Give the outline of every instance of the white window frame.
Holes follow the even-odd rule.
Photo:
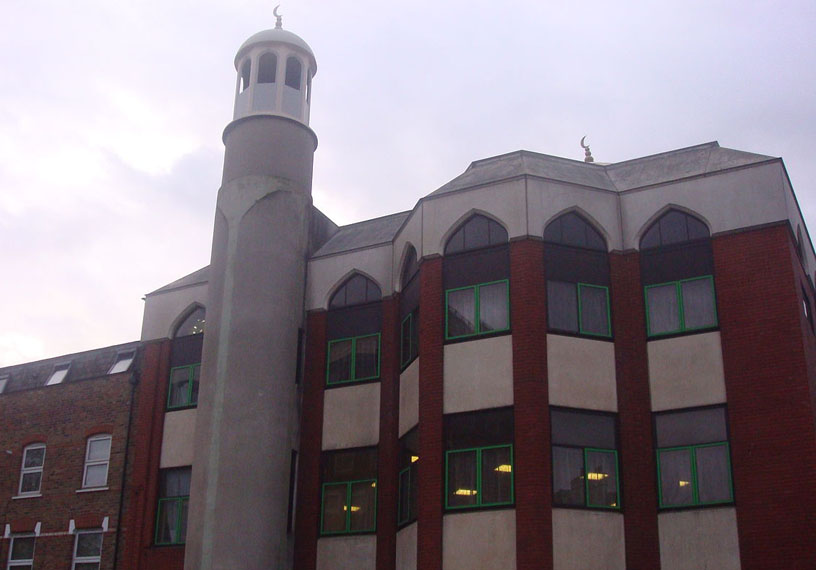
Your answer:
[[[50,386],[60,384],[64,381],[67,376],[71,366],[71,362],[56,364],[53,370],[46,383],[46,386]]]
[[[20,477],[18,487],[18,496],[36,496],[41,494],[43,472],[46,455],[46,444],[42,443],[34,443],[26,446],[23,450],[21,465]],[[43,459],[41,465],[34,467],[25,467],[26,461],[26,456],[28,452],[37,449],[43,449]],[[40,473],[40,478],[38,488],[34,491],[22,491],[24,476],[33,473]]]
[[[114,362],[108,371],[108,374],[112,374],[125,372],[129,370],[135,358],[136,353],[135,349],[131,350],[126,350],[118,353]],[[116,369],[121,363],[125,363],[121,369]]]
[[[105,487],[107,484],[109,469],[110,456],[112,444],[112,436],[109,434],[100,434],[88,437],[86,444],[86,450],[82,482],[82,488],[84,489]],[[106,465],[105,480],[101,485],[87,485],[86,482],[88,470],[90,466]],[[106,459],[97,459],[93,460],[89,459],[89,455],[92,442],[103,440],[109,440],[108,453]]]
[[[102,543],[104,540],[104,534],[102,529],[90,530],[76,531],[75,535],[72,564],[72,570],[74,570],[78,564],[91,564],[96,563],[98,569],[101,565],[102,547]],[[77,555],[77,552],[79,537],[88,534],[98,534],[102,536],[102,542],[100,542],[100,547],[99,554],[95,556],[87,556],[81,557]]]
[[[32,534],[12,535],[9,545],[9,551],[7,569],[13,569],[23,567],[33,568],[33,557],[36,550],[36,535]],[[34,539],[34,550],[32,553],[32,558],[28,559],[24,559],[12,560],[12,557],[14,541],[18,539],[27,539],[29,538]]]

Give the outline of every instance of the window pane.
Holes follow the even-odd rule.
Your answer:
[[[547,300],[549,328],[556,330],[572,332],[578,332],[578,308],[576,284],[553,281],[547,281]]]
[[[553,446],[553,503],[559,505],[575,505],[584,506],[583,449],[559,447]]]
[[[178,542],[182,543],[186,542],[186,534],[188,517],[188,513],[189,499],[180,499],[179,504],[180,514],[179,535],[177,538]]]
[[[511,451],[511,447],[507,447],[493,448],[482,450],[482,476],[481,485],[482,489],[481,504],[507,503],[513,500],[513,481]]]
[[[104,486],[107,481],[107,474],[108,466],[106,462],[105,464],[95,465],[88,465],[86,469],[85,481],[83,487],[91,487]]]
[[[170,392],[168,403],[168,407],[186,406],[188,402],[189,368],[185,367],[183,368],[176,368],[171,371],[170,384],[169,388]]]
[[[21,493],[25,493],[36,492],[40,490],[40,484],[42,473],[38,471],[39,472],[29,473],[23,474],[22,479],[20,491]]]
[[[411,338],[411,358],[418,356],[419,350],[419,311],[417,308],[412,315]]]
[[[162,478],[160,490],[160,494],[162,498],[174,497],[189,496],[190,492],[191,468],[180,468],[163,470],[161,474]]]
[[[659,452],[660,483],[662,502],[663,506],[676,506],[692,504],[693,500],[690,450],[686,449]]]
[[[695,450],[699,503],[705,503],[731,501],[731,484],[727,445],[717,445],[719,446],[700,447]]]
[[[35,539],[35,537],[26,537],[22,538],[13,538],[12,546],[12,550],[10,558],[12,560],[29,560],[33,559]]]
[[[662,238],[662,245],[666,245],[674,243],[679,243],[687,240],[688,238],[686,223],[686,215],[678,211],[674,210],[663,215],[660,221],[660,227]]]
[[[111,439],[107,438],[102,439],[94,439],[89,442],[87,459],[90,461],[99,460],[107,460],[110,455],[110,451]]]
[[[507,291],[507,282],[501,282],[479,287],[479,307],[480,331],[481,333],[497,330],[503,330],[509,328],[509,313]]]
[[[608,308],[608,294],[606,288],[584,285],[580,285],[581,327],[581,332],[609,336]]]
[[[166,544],[177,542],[177,525],[179,520],[178,501],[174,500],[163,500],[159,502],[159,509],[157,527],[157,535],[156,539],[157,543]]]
[[[677,331],[680,329],[679,312],[676,288],[675,283],[664,285],[646,288],[649,331],[651,335]]]
[[[468,250],[486,247],[489,243],[489,220],[483,216],[475,215],[468,221],[464,227],[464,247]]]
[[[100,556],[101,552],[103,536],[102,533],[82,533],[77,535],[76,552],[76,557],[87,557]]]
[[[567,445],[579,447],[596,447],[610,449],[616,449],[615,422],[614,417],[606,414],[582,412],[571,410],[551,409],[552,438],[553,444]]]
[[[691,329],[712,326],[716,325],[716,310],[715,306],[713,284],[711,278],[703,278],[690,281],[685,281],[680,284],[682,294],[684,313],[685,329]]]
[[[200,373],[200,365],[196,365],[193,369],[193,378],[192,391],[190,399],[190,405],[197,404],[199,387]]]
[[[258,77],[258,83],[274,83],[276,73],[277,59],[276,55],[272,53],[265,53],[259,58]]]
[[[671,447],[719,442],[727,440],[725,409],[721,407],[671,413],[667,413],[656,415],[655,420],[658,447]]]
[[[342,532],[346,531],[346,513],[347,485],[344,483],[336,485],[328,485],[324,486],[323,497],[323,507],[322,524],[323,532]]]
[[[398,522],[403,523],[408,521],[410,517],[411,491],[411,471],[409,467],[400,472],[399,477],[399,492],[398,515]]]
[[[448,308],[447,321],[447,337],[456,337],[475,333],[475,309],[474,288],[467,288],[448,292],[447,299]]]
[[[365,481],[351,484],[350,531],[356,531],[373,530],[375,527],[376,503],[376,482],[372,481]]]
[[[285,85],[299,90],[301,81],[301,64],[299,60],[293,57],[289,57],[287,60],[285,79]]]
[[[405,364],[411,360],[411,344],[412,340],[411,329],[412,328],[411,315],[410,315],[404,319],[401,326],[401,364]]]
[[[448,507],[454,507],[477,505],[476,450],[463,452],[451,452],[447,454],[448,484]]]
[[[588,493],[587,502],[589,506],[618,507],[617,473],[616,456],[613,452],[586,450],[586,473]]]
[[[356,339],[356,352],[354,378],[357,379],[376,378],[379,374],[378,370],[379,352],[379,335],[374,335]]]
[[[329,349],[329,368],[328,383],[334,382],[345,381],[351,379],[351,356],[352,340],[347,340],[332,342]]]
[[[44,462],[45,451],[45,447],[40,447],[38,448],[28,449],[25,451],[24,464],[24,468],[42,467]]]

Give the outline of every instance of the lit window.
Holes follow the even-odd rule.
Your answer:
[[[33,563],[35,544],[35,536],[12,536],[9,552],[8,568],[16,570],[33,570]]]
[[[610,414],[551,408],[553,483],[553,504],[557,506],[567,506],[605,508],[620,508],[620,498],[616,433],[614,415]]]
[[[492,506],[510,505],[514,502],[513,465],[513,421],[512,408],[449,415],[445,417],[446,470],[446,491],[445,506],[449,509],[476,508]]]
[[[160,472],[160,483],[156,530],[155,544],[184,544],[186,535],[191,476],[191,467],[180,467],[182,468],[165,469]]]
[[[666,508],[728,503],[733,501],[729,446],[725,407],[715,407],[677,412],[660,413],[655,415],[655,430],[657,441],[657,457],[660,506]]]
[[[332,384],[336,383],[360,381],[380,378],[380,333],[375,334],[329,341],[328,358],[327,383]]]
[[[107,483],[108,471],[112,437],[109,435],[97,435],[87,439],[85,462],[82,488],[104,487]]]
[[[65,379],[67,375],[70,368],[70,363],[56,365],[46,383],[46,386],[56,385],[62,383]]]
[[[418,477],[418,463],[419,459],[418,444],[418,431],[415,427],[399,440],[400,448],[399,495],[398,502],[398,524],[403,525],[417,519]]]
[[[135,356],[135,350],[130,350],[128,351],[121,352],[117,355],[116,360],[109,370],[107,374],[114,374],[124,372],[130,368]]]
[[[377,452],[375,448],[324,452],[322,474],[321,533],[325,535],[374,532],[376,527],[377,469]]]
[[[191,365],[175,367],[171,369],[169,382],[167,408],[172,409],[189,407],[197,405],[197,400],[199,387],[200,371],[200,363]]]
[[[19,495],[35,495],[40,493],[46,448],[45,444],[39,443],[29,445],[24,448],[19,489]]]
[[[203,333],[205,328],[206,312],[204,307],[198,306],[188,315],[176,329],[174,337],[181,337]]]
[[[702,331],[718,326],[713,272],[713,257],[708,229],[703,222],[686,213],[670,209],[651,225],[641,238],[641,270],[646,308],[647,334],[651,337],[663,335]]]
[[[75,540],[72,570],[100,570],[103,536],[102,531],[77,531]]]

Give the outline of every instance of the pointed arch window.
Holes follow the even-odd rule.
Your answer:
[[[675,209],[670,209],[656,220],[644,233],[640,241],[641,253],[641,269],[646,309],[647,335],[651,337],[704,331],[715,329],[718,325],[713,270],[713,258],[708,227],[702,221],[688,213]]]
[[[295,89],[300,90],[301,86],[302,64],[297,58],[290,56],[287,60],[285,78],[285,85]]]
[[[400,353],[400,363],[402,368],[406,367],[418,356],[419,348],[419,267],[416,250],[413,246],[410,246],[404,262],[401,277],[402,288],[400,298],[401,338]]]
[[[480,214],[474,214],[461,224],[448,240],[444,248],[443,277],[445,292],[446,311],[445,340],[455,340],[509,332],[510,326],[509,295],[509,251],[507,231],[499,223]]]
[[[610,298],[610,276],[606,240],[585,218],[574,212],[568,212],[558,217],[547,225],[543,235],[545,243],[545,266],[547,281],[548,328],[556,333],[598,337],[611,337]]]
[[[268,52],[261,55],[258,66],[258,84],[271,83],[275,83],[277,70],[277,55],[271,52]]]
[[[194,308],[180,324],[176,330],[171,348],[170,364],[171,368],[168,382],[167,409],[172,410],[186,409],[197,405],[203,343],[203,336],[206,320],[206,309],[199,305]]]
[[[346,280],[330,299],[327,327],[328,342],[326,379],[328,385],[337,385],[353,382],[378,380],[380,375],[380,336],[382,316],[381,311],[381,291],[378,285],[363,275],[355,274]]]

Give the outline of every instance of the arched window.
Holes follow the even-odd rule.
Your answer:
[[[249,59],[246,59],[242,65],[240,73],[240,86],[239,91],[242,92],[248,88],[250,80],[251,63]]]
[[[401,353],[400,357],[401,367],[405,367],[417,357],[419,348],[418,344],[419,338],[418,330],[419,326],[418,318],[419,308],[419,280],[418,275],[419,267],[416,250],[410,245],[404,262],[401,274],[402,291],[400,297],[401,339]]]
[[[287,59],[285,79],[285,85],[300,91],[302,67],[301,62],[296,58],[291,56]]]
[[[257,80],[259,84],[270,83],[275,83],[276,79],[277,65],[277,58],[276,54],[269,52],[262,54],[259,59],[258,70],[258,78]]]
[[[699,219],[682,211],[670,209],[656,220],[644,233],[641,239],[641,270],[646,302],[647,332],[650,337],[708,330],[717,327],[717,316],[713,272],[713,258],[708,227]]]
[[[328,351],[327,368],[327,385],[380,379],[380,334],[382,317],[381,312],[381,290],[373,281],[360,274],[355,274],[346,280],[330,299],[327,323]]]
[[[509,331],[509,252],[507,231],[499,223],[480,214],[473,214],[449,238],[444,249],[446,256],[443,265],[443,280],[446,293],[446,339],[450,340]]]
[[[609,293],[610,277],[606,243],[602,235],[580,215],[574,212],[569,212],[560,216],[548,224],[544,231],[547,288],[548,328],[555,332],[604,337],[611,337]]]
[[[204,307],[198,306],[177,326],[174,337],[179,337],[191,335],[200,334],[204,332],[206,313]]]

